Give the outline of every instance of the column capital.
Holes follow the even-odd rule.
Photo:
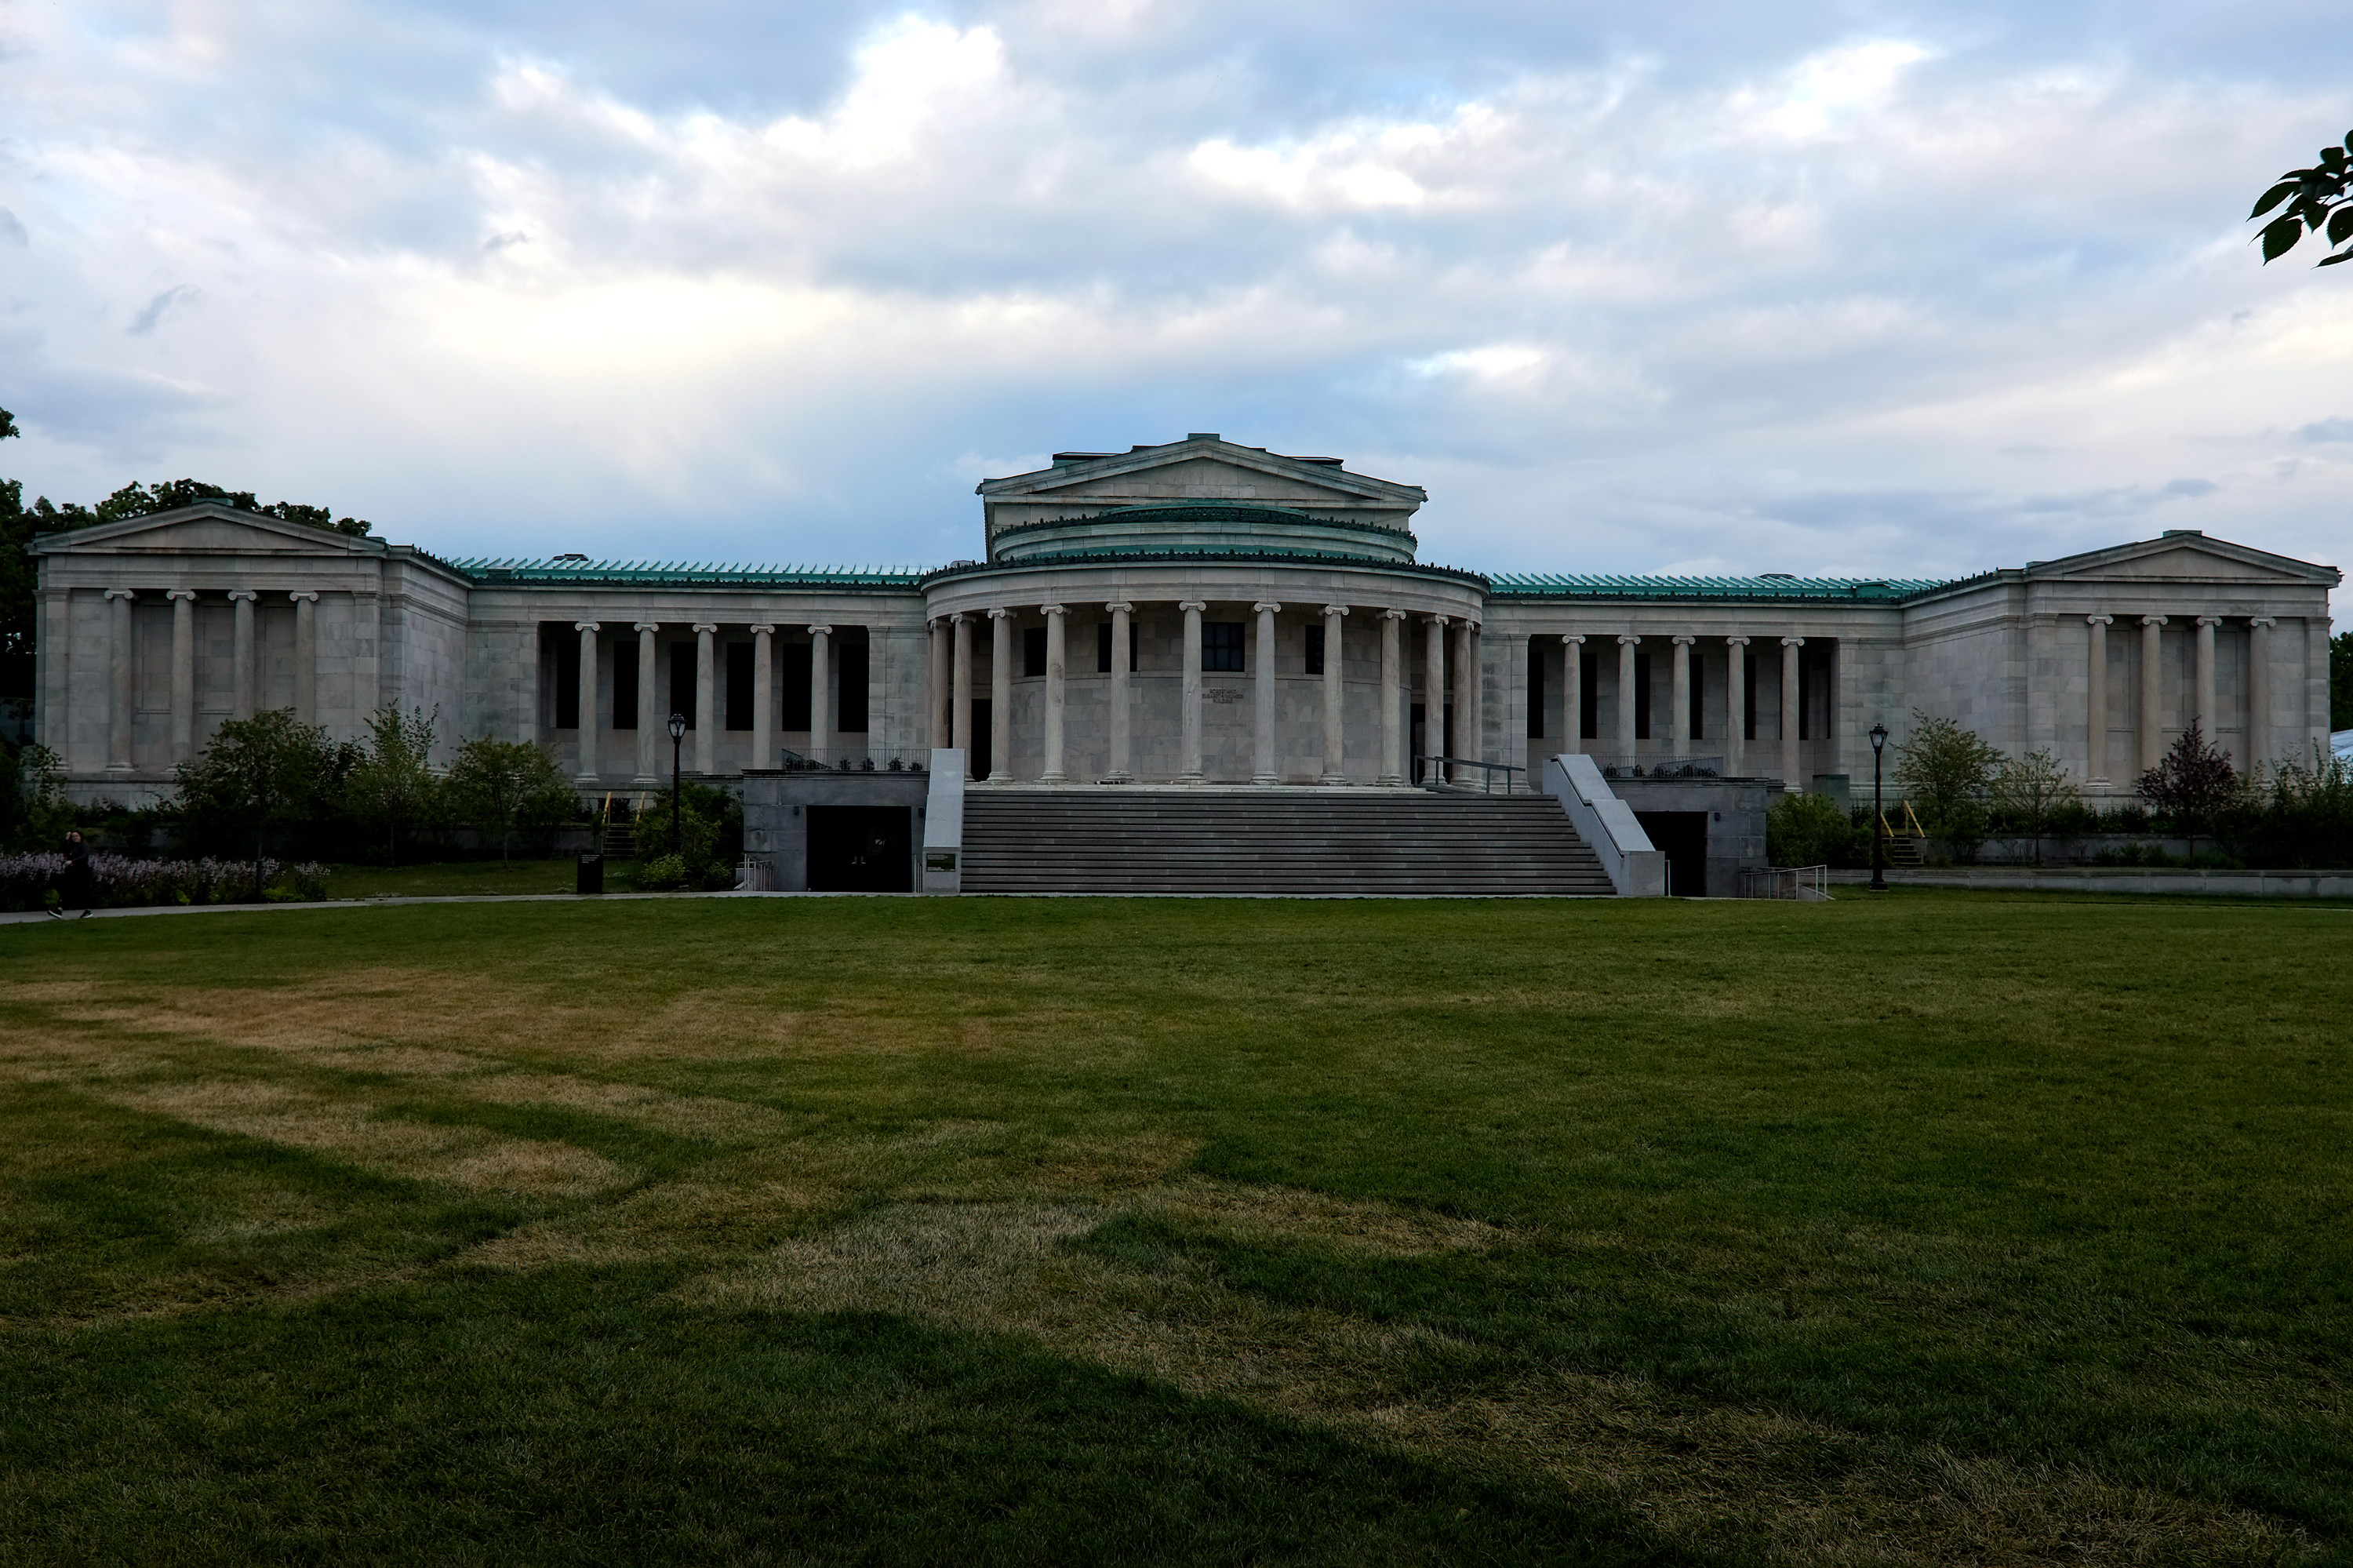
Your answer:
[[[1014,616],[1017,612],[1005,607],[990,607],[986,611],[987,617],[992,620],[1008,619]]]
[[[955,612],[944,618],[951,626],[962,625],[968,619],[965,612]]]
[[[252,602],[258,600],[258,591],[248,588],[230,589],[225,597],[231,602]]]
[[[1281,604],[1269,601],[1258,601],[1253,604],[1253,611],[1261,614],[1271,613],[1279,613],[1282,608]]]
[[[316,603],[321,596],[317,590],[298,589],[289,591],[288,596],[290,601],[306,601]]]
[[[1057,603],[1050,603],[1039,606],[1040,614],[1050,616],[1062,616],[1068,613],[1066,606]]]
[[[772,635],[776,630],[776,623],[752,623],[747,629],[756,636],[764,636]]]
[[[834,628],[829,624],[811,624],[806,629],[812,637],[822,635],[830,635]]]
[[[1579,633],[1569,633],[1560,635],[1560,641],[1565,645],[1582,646],[1588,640],[1587,634]]]
[[[2224,618],[2219,615],[2199,615],[2196,619],[2196,624],[2201,627],[2219,626],[2223,623]]]
[[[2112,625],[2115,620],[2114,616],[2106,614],[2089,614],[2084,617],[2086,623],[2103,626]]]
[[[1195,599],[1187,599],[1179,602],[1177,608],[1182,611],[1205,612],[1208,607],[1206,602]]]
[[[165,599],[175,601],[182,600],[193,601],[198,597],[195,590],[185,588],[176,588],[166,591]]]
[[[2155,614],[2153,615],[2144,615],[2139,618],[2143,627],[2162,627],[2168,624],[2168,619],[2166,615]]]
[[[692,624],[692,629],[698,635],[706,634],[715,634],[719,629],[717,623],[702,622],[698,622]]]
[[[1106,613],[1132,613],[1134,606],[1129,601],[1125,600],[1107,601],[1103,607]]]
[[[595,620],[582,620],[575,623],[575,630],[582,632],[596,632],[601,630],[601,623]]]
[[[654,621],[638,621],[633,624],[633,630],[640,633],[654,633],[659,631],[661,623]]]
[[[1643,641],[1640,634],[1627,633],[1618,635],[1617,641],[1622,646],[1631,646],[1638,645]]]
[[[1425,624],[1435,627],[1443,628],[1451,624],[1451,618],[1443,614],[1435,614],[1425,617]]]
[[[2248,624],[2251,630],[2256,628],[2269,629],[2277,625],[2277,618],[2270,616],[2256,616],[2248,618]]]
[[[119,598],[128,599],[135,599],[136,590],[118,588],[106,589],[103,598],[110,600]]]
[[[1675,634],[1671,640],[1675,645],[1688,647],[1695,644],[1698,639],[1694,634]]]
[[[1394,620],[1400,620],[1409,618],[1409,612],[1402,609],[1389,608],[1380,611],[1384,619]]]
[[[1327,604],[1323,607],[1322,613],[1326,617],[1345,617],[1349,612],[1349,607],[1344,605]]]
[[[1728,646],[1735,646],[1746,647],[1751,643],[1751,638],[1746,635],[1730,635],[1725,637],[1725,641]]]
[[[1785,636],[1780,639],[1781,645],[1785,647],[1801,647],[1805,645],[1806,640],[1803,636]]]

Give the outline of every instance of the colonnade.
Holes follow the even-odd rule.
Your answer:
[[[2179,618],[2191,620],[2195,627],[2193,667],[2187,717],[2202,727],[2208,743],[2212,746],[2219,719],[2216,634],[2232,619],[2212,612],[2177,617],[2157,612],[2124,618],[2139,627],[2139,664],[2136,732],[2137,769],[2158,767],[2166,751],[2162,652],[2162,630]],[[2238,617],[2250,633],[2245,688],[2246,757],[2232,759],[2242,769],[2270,758],[2273,736],[2274,616]],[[2106,612],[2085,614],[2089,638],[2087,682],[2085,777],[2090,783],[2108,782],[2108,635],[2117,618]]]
[[[1793,789],[1805,784],[1799,695],[1806,637],[1793,630],[1778,637],[1779,668],[1777,774]],[[1746,715],[1748,708],[1746,654],[1754,643],[1776,640],[1728,633],[1719,639],[1726,647],[1725,720],[1722,738],[1725,776],[1745,776],[1748,766]],[[1672,758],[1689,759],[1695,736],[1691,721],[1692,654],[1702,637],[1694,633],[1667,633],[1662,636],[1672,649],[1667,739]],[[1618,649],[1615,751],[1628,760],[1638,755],[1637,654],[1648,636],[1655,645],[1662,634],[1629,631],[1612,634]],[[1576,719],[1583,682],[1586,645],[1594,633],[1561,633],[1568,751],[1581,747],[1581,727]],[[1831,699],[1818,725],[1822,739],[1834,734],[1832,718],[1838,696],[1834,676]]]
[[[659,620],[633,620],[638,666],[634,785],[659,784],[659,749],[667,715],[658,692]],[[695,635],[694,771],[708,775],[717,771],[718,700],[717,655],[719,622],[689,622]],[[602,712],[597,651],[604,622],[586,619],[573,623],[579,639],[580,706],[576,778],[583,785],[602,782],[596,716]],[[752,753],[760,767],[774,767],[777,747],[774,655],[775,620],[747,623],[753,637]],[[832,624],[818,621],[806,626],[811,641],[809,757],[827,762],[833,728]]]
[[[111,662],[108,713],[107,772],[119,775],[133,772],[133,719],[136,703],[133,608],[139,590],[106,588]],[[168,683],[170,761],[176,766],[194,758],[196,703],[195,589],[174,588],[164,592],[173,609]],[[261,590],[237,588],[225,595],[233,610],[232,716],[250,719],[259,708],[260,690],[257,611]],[[294,710],[300,723],[317,723],[317,590],[292,590],[286,595],[294,611]]]
[[[986,777],[991,782],[1011,782],[1014,622],[1022,607],[996,606],[938,617],[931,622],[930,742],[970,751],[974,741],[974,630],[984,618],[990,626],[990,743]],[[1430,704],[1430,743],[1441,749],[1442,701],[1451,696],[1456,721],[1457,748],[1476,761],[1482,756],[1478,621],[1461,616],[1419,615],[1424,627],[1423,690]],[[1407,781],[1407,673],[1404,624],[1417,615],[1402,608],[1364,611],[1380,617],[1378,732],[1373,784],[1395,786]],[[1253,705],[1251,782],[1267,787],[1282,782],[1276,718],[1276,619],[1284,606],[1263,599],[1249,601],[1255,625],[1250,665]],[[1066,742],[1068,606],[1056,602],[1033,607],[1046,620],[1040,765],[1036,782],[1062,784],[1070,779]],[[1328,602],[1320,606],[1324,649],[1320,712],[1320,782],[1348,784],[1345,727],[1345,625],[1355,606]],[[1171,601],[1183,617],[1177,782],[1203,784],[1203,620],[1210,601],[1189,599]],[[1136,600],[1106,600],[1112,652],[1108,674],[1108,766],[1101,782],[1134,782],[1133,721],[1128,652]],[[1451,665],[1446,635],[1454,631]]]

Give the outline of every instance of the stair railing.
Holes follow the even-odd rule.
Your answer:
[[[1532,794],[1536,792],[1526,779],[1527,770],[1522,767],[1450,757],[1413,756],[1414,775],[1422,788],[1488,794]],[[1455,782],[1444,772],[1445,768],[1476,768],[1482,771],[1482,779],[1476,787]],[[1500,788],[1496,777],[1502,775]]]

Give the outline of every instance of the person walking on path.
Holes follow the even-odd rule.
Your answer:
[[[93,897],[93,881],[90,864],[89,851],[79,830],[69,830],[66,836],[65,853],[68,863],[60,882],[59,906],[50,913],[57,917],[65,918],[68,908],[78,908],[81,918],[90,917]]]

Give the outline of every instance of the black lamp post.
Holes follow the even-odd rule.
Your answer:
[[[1872,878],[1868,885],[1871,890],[1884,891],[1889,887],[1884,874],[1885,865],[1884,842],[1886,830],[1882,794],[1882,757],[1889,734],[1883,724],[1875,722],[1869,733],[1874,761],[1874,819],[1872,829],[1873,854]]]
[[[682,787],[680,773],[682,741],[687,726],[687,720],[682,713],[673,712],[668,718],[668,729],[673,743],[672,800],[672,821],[673,853],[682,856],[682,840],[681,836],[681,800]]]

